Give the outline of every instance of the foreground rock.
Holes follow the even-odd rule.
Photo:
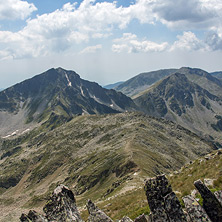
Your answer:
[[[184,196],[183,199],[187,212],[188,213],[191,220],[191,221],[200,222],[208,222],[212,221],[210,219],[203,208],[200,205],[192,196]]]
[[[145,188],[147,198],[150,209],[152,213],[151,216],[152,221],[157,222],[163,222],[161,221],[170,222],[179,222],[177,221],[183,222],[187,222],[186,217],[183,211],[179,201],[176,196],[171,187],[165,175],[161,175],[154,178],[152,178],[146,181]]]
[[[151,222],[150,218],[147,216],[143,214],[142,215],[138,217],[133,221],[136,222]]]
[[[20,216],[20,221],[25,222],[82,222],[82,220],[79,213],[77,209],[75,198],[73,192],[63,185],[59,185],[54,191],[50,199],[42,210],[45,212],[45,215],[43,216],[39,214],[34,211],[30,211],[28,215],[22,214],[21,218]]]
[[[217,222],[222,221],[222,206],[219,201],[216,197],[207,187],[201,180],[198,180],[194,182],[195,187],[197,188],[203,199],[203,207],[206,212],[211,220],[213,221],[211,222]]]
[[[110,218],[101,210],[90,200],[88,200],[87,205],[86,204],[89,213],[88,222],[112,222],[114,221]]]
[[[134,222],[128,217],[126,216],[122,218],[119,222]]]
[[[151,212],[149,216],[142,214],[133,221],[136,222],[222,222],[222,191],[218,191],[213,194],[202,181],[198,180],[194,184],[200,193],[203,199],[203,207],[191,196],[182,197],[185,205],[186,211],[184,212],[178,199],[172,189],[165,175],[161,175],[147,180],[145,184],[145,190],[148,202]],[[41,215],[31,209],[28,214],[22,214],[19,221],[26,222],[83,222],[77,209],[76,202],[73,192],[63,185],[59,185],[54,191],[51,197],[43,209],[46,215]],[[89,216],[87,222],[112,222],[114,221],[100,209],[89,199],[86,205],[89,213]],[[133,222],[129,217],[124,216],[119,222]]]
[[[36,222],[48,222],[48,220],[43,216],[39,214],[35,211],[34,210],[30,210],[28,214],[29,215],[23,214],[21,215],[20,220],[20,221],[25,222],[31,222],[29,221]]]

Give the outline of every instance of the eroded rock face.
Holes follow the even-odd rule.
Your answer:
[[[222,206],[216,197],[204,184],[201,180],[198,180],[194,182],[195,187],[197,188],[203,199],[203,207],[211,220],[213,221],[211,222],[217,222],[222,221]]]
[[[88,222],[113,222],[113,220],[109,217],[101,210],[90,200],[89,199],[86,205],[89,213]]]
[[[54,191],[53,194],[48,202],[43,209],[45,213],[48,220],[51,221],[70,222],[81,222],[82,220],[79,213],[77,209],[75,198],[73,192],[63,185],[59,185]]]
[[[171,187],[165,175],[161,175],[154,178],[148,179],[145,184],[145,189],[148,202],[152,214],[151,218],[153,222],[167,222],[174,221],[187,222],[186,217],[183,211],[179,201],[176,196]]]
[[[192,196],[188,195],[188,196],[183,197],[183,199],[187,212],[188,213],[191,220],[191,221],[200,222],[208,222],[212,221],[210,219],[203,208],[200,205]]]

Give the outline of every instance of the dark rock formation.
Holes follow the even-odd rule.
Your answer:
[[[145,188],[147,198],[150,209],[152,213],[151,217],[153,222],[162,222],[174,221],[187,222],[186,217],[178,200],[175,194],[172,190],[171,186],[168,182],[167,177],[166,179],[165,175],[161,175],[154,178],[152,178],[146,181]]]
[[[48,220],[43,216],[39,214],[35,211],[34,210],[30,210],[28,214],[29,215],[22,214],[20,218],[20,221],[25,222],[48,222]]]
[[[67,188],[67,187],[63,185],[59,185],[54,191],[52,196],[43,209],[46,215],[44,216],[41,215],[34,211],[29,211],[28,215],[22,214],[20,218],[20,222],[82,222],[82,220],[76,206],[76,203],[75,198],[72,191]]]
[[[89,199],[86,205],[89,213],[88,222],[114,222],[111,219],[90,200]]]
[[[147,216],[143,214],[141,215],[134,220],[134,222],[151,222],[150,218]]]
[[[213,194],[202,181],[198,180],[194,184],[200,193],[203,199],[203,207],[191,196],[182,197],[187,211],[183,211],[179,201],[172,189],[165,175],[161,175],[147,180],[145,184],[145,189],[148,202],[151,212],[149,216],[143,214],[136,218],[134,222],[222,222],[222,191],[218,191]],[[46,214],[43,216],[34,211],[30,210],[28,215],[22,214],[20,218],[20,222],[83,222],[77,209],[74,194],[68,188],[63,185],[59,185],[54,191],[50,199],[43,209]],[[114,221],[100,209],[89,199],[86,205],[89,213],[89,216],[87,222],[112,222]],[[118,222],[133,222],[130,218],[125,216]]]
[[[181,221],[179,222],[185,221],[183,222],[187,221],[186,218],[186,217],[183,211],[179,201],[174,192],[170,192],[164,199],[165,199],[165,209],[168,216],[170,222],[176,222]]]
[[[213,221],[211,222],[217,222],[222,221],[222,206],[216,197],[204,184],[201,180],[198,180],[194,182],[195,187],[197,188],[201,195],[203,199],[203,207],[211,220]]]
[[[79,213],[77,209],[76,204],[75,198],[73,194],[73,192],[63,185],[59,185],[54,191],[53,194],[48,202],[43,209],[46,215],[46,216],[49,221],[54,221],[66,222],[70,221],[74,222],[78,222],[82,221]]]
[[[191,221],[200,222],[208,222],[212,221],[210,219],[203,208],[200,205],[192,196],[186,196],[182,198],[184,199],[183,200],[187,211],[191,220]]]

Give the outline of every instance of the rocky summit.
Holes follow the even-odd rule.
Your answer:
[[[54,69],[54,68],[45,72],[30,79],[26,80],[0,92],[0,135],[6,137],[17,134],[21,134],[41,123],[48,121],[48,124],[64,122],[77,115],[94,114],[115,113],[135,110],[136,107],[134,103],[130,98],[119,92],[103,88],[94,82],[91,82],[81,79],[79,75],[73,71],[68,71],[61,68]]]

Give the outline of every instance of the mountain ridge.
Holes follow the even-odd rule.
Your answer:
[[[135,103],[142,109],[142,111],[150,115],[161,117],[171,120],[199,134],[200,135],[210,137],[214,135],[220,142],[220,132],[219,128],[215,130],[214,125],[220,125],[220,117],[222,114],[222,102],[221,98],[213,94],[206,89],[203,88],[194,81],[190,81],[186,74],[179,73],[179,70],[178,73],[173,74],[158,82],[151,88],[146,90],[134,99]]]
[[[112,90],[104,89],[96,83],[81,79],[77,73],[73,71],[68,71],[61,68],[56,69],[52,68],[45,72],[15,85],[1,92],[0,93],[0,120],[2,120],[0,134],[5,133],[11,124],[11,133],[14,127],[16,131],[19,128],[29,128],[29,125],[35,125],[35,123],[39,123],[48,119],[52,113],[58,116],[62,116],[68,119],[76,115],[93,114],[115,113],[135,110],[136,107],[133,101],[122,93]]]

